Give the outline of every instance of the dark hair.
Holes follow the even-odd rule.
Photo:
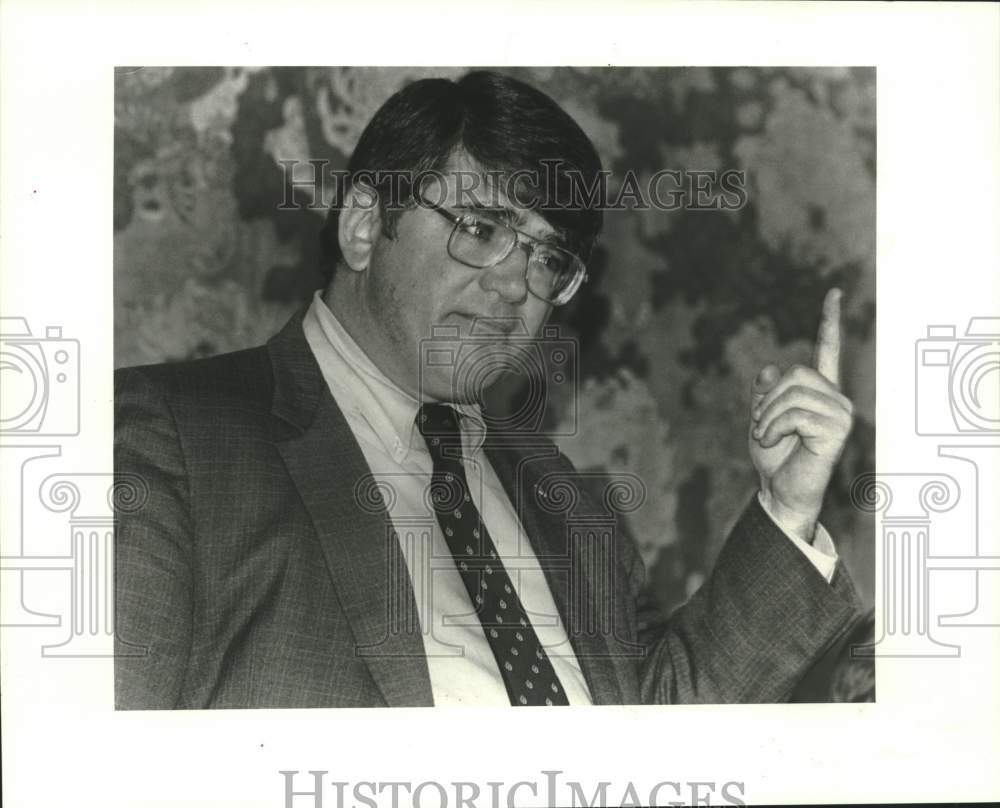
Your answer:
[[[351,157],[335,205],[330,209],[321,233],[321,247],[331,274],[341,258],[338,239],[338,221],[345,190],[363,175],[367,184],[374,172],[415,177],[424,172],[440,172],[453,154],[462,149],[484,170],[507,177],[517,172],[531,172],[543,181],[518,190],[519,201],[530,201],[545,220],[565,236],[568,247],[586,259],[602,226],[602,197],[593,197],[584,204],[566,204],[575,198],[573,184],[582,180],[585,188],[599,181],[602,165],[594,146],[574,120],[544,93],[514,78],[489,71],[473,71],[456,81],[444,79],[424,79],[411,83],[390,97],[367,124]],[[375,186],[385,234],[393,238],[398,215],[414,204],[412,187],[397,181],[387,187]]]

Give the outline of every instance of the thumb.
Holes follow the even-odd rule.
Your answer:
[[[780,378],[780,372],[776,365],[772,364],[768,364],[763,367],[755,378],[752,386],[750,407],[751,411],[755,408],[769,391],[773,388]]]

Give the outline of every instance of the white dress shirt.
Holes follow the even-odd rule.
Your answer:
[[[399,388],[381,372],[345,330],[317,291],[303,322],[305,336],[331,392],[359,444],[372,474],[391,494],[384,497],[392,525],[398,535],[414,593],[435,704],[509,705],[509,698],[498,667],[434,514],[424,500],[433,469],[432,459],[414,421],[421,402]],[[572,706],[590,704],[592,698],[545,579],[512,505],[482,448],[487,433],[478,407],[456,404],[462,434],[463,460],[471,496]],[[838,559],[827,531],[818,526],[813,546],[782,529],[829,582]]]
[[[510,705],[509,697],[496,662],[433,511],[426,505],[424,495],[431,478],[434,464],[415,422],[420,403],[389,380],[357,345],[322,300],[318,291],[304,320],[304,332],[332,394],[354,434],[375,478],[389,487],[392,495],[384,496],[392,525],[399,536],[414,592],[435,705]],[[544,574],[537,561],[513,507],[483,450],[486,428],[476,406],[457,406],[463,442],[463,461],[471,495],[515,589],[572,705],[591,704],[589,690],[564,628]]]

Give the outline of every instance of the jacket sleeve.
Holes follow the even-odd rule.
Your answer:
[[[116,617],[115,704],[117,709],[167,709],[177,707],[180,702],[192,636],[192,529],[184,454],[177,426],[165,395],[145,370],[132,368],[115,371],[114,468],[120,485],[132,485],[137,490],[128,507],[116,508],[115,557],[115,613]]]
[[[729,536],[711,574],[696,594],[669,618],[649,646],[639,670],[642,703],[746,703],[786,701],[799,680],[822,653],[853,626],[861,614],[861,602],[841,563],[830,584],[767,516],[754,496]]]

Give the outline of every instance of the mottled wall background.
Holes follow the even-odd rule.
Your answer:
[[[580,437],[561,442],[579,468],[631,471],[645,480],[649,499],[628,523],[650,570],[652,604],[665,614],[701,583],[732,523],[757,485],[745,446],[748,388],[762,363],[809,362],[823,294],[834,283],[845,290],[844,388],[857,404],[857,423],[822,516],[869,605],[874,591],[874,522],[850,506],[849,487],[856,474],[874,469],[875,151],[875,73],[871,68],[528,68],[503,70],[538,86],[562,104],[586,131],[617,178],[630,168],[642,177],[663,169],[746,171],[748,204],[740,210],[610,211],[588,285],[571,306],[559,311],[561,326],[581,344]],[[114,243],[116,367],[204,356],[263,343],[322,282],[317,246],[323,210],[278,210],[287,190],[278,160],[324,159],[342,169],[368,118],[391,93],[413,78],[461,75],[463,68],[122,68],[116,74]],[[566,400],[552,398],[549,417],[566,418]]]

